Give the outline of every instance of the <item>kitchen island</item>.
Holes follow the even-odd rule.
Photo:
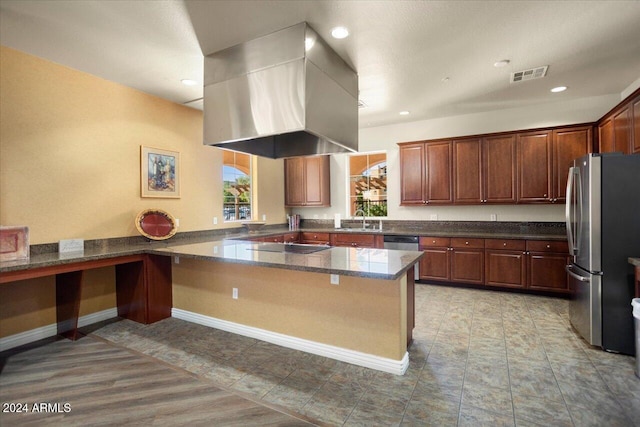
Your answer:
[[[151,250],[155,255],[172,255],[173,308],[172,316],[304,351],[387,372],[403,375],[408,365],[407,347],[410,343],[414,317],[413,288],[413,266],[423,256],[420,252],[377,249],[294,245],[314,249],[311,253],[297,253],[285,250],[293,245],[280,244],[281,252],[271,243],[226,240],[173,246]]]

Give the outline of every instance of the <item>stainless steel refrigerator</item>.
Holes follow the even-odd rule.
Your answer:
[[[633,268],[628,263],[628,257],[640,256],[640,155],[623,155],[619,153],[606,154],[590,154],[574,161],[574,166],[570,168],[567,185],[566,214],[568,242],[572,261],[567,267],[571,297],[569,308],[571,324],[589,343],[609,351],[635,355],[634,327],[631,304],[634,294]]]

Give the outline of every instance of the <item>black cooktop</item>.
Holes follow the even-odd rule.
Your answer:
[[[280,243],[267,243],[265,244],[253,245],[249,250],[270,252],[289,253],[304,254],[308,254],[331,248],[329,246],[323,245],[296,244]]]

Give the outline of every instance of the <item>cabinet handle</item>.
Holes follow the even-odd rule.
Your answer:
[[[547,196],[547,194],[545,194],[542,196],[546,198]]]
[[[470,243],[467,241],[466,240],[465,245],[468,245]]]
[[[546,248],[549,249],[550,247],[549,243],[548,245],[547,243]]]
[[[504,244],[503,242],[503,246],[506,247],[507,245],[506,241]]]
[[[526,250],[524,253],[523,251],[523,255],[526,255],[527,254]]]

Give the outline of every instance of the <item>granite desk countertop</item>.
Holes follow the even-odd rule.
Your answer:
[[[308,254],[264,251],[259,250],[274,243],[258,243],[235,240],[218,241],[179,245],[153,249],[148,252],[161,255],[182,256],[196,259],[280,268],[294,270],[380,279],[393,280],[397,279],[407,272],[424,254],[419,251],[406,251],[364,248],[338,247],[327,247],[322,250]],[[319,245],[295,245],[310,247]],[[283,247],[289,244],[281,243]]]

